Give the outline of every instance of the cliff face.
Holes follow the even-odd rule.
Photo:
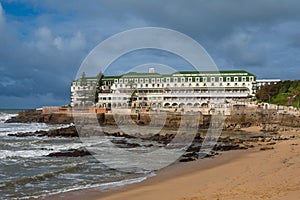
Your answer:
[[[165,115],[155,114],[148,115],[146,114],[133,115],[129,116],[114,114],[116,115],[108,114],[98,114],[97,116],[99,124],[104,125],[115,125],[120,124],[124,125],[129,124],[148,125],[169,128],[178,128],[183,125],[188,128],[196,128],[205,129],[209,127],[213,116],[195,114],[183,117],[179,114],[169,113]],[[284,114],[280,114],[275,111],[269,110],[262,110],[250,111],[238,110],[233,112],[231,116],[226,116],[224,120],[224,129],[230,130],[234,130],[245,127],[254,126],[261,126],[263,131],[271,131],[275,132],[287,127],[294,128],[300,128],[300,116]],[[27,110],[19,113],[19,115],[8,120],[7,123],[27,123],[36,122],[52,124],[71,124],[74,120],[71,115],[60,113],[43,114],[42,111],[36,110]],[[84,119],[79,121],[85,124],[93,123],[95,114],[91,114],[89,115],[85,115]]]
[[[224,126],[225,128],[230,129],[235,129],[252,126],[260,126],[262,127],[262,131],[266,131],[275,132],[287,128],[285,127],[294,128],[300,128],[300,116],[299,116],[288,114],[277,113],[277,111],[275,110],[270,110],[250,111],[246,111],[240,110],[242,111],[237,111],[233,112],[231,116],[227,116]]]

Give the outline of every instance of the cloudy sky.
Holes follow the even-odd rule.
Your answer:
[[[180,0],[165,1],[149,0],[88,0],[71,0],[67,1],[51,0],[26,0],[22,1],[2,0],[0,6],[0,108],[33,108],[45,105],[64,105],[69,103],[70,83],[75,77],[82,62],[92,49],[102,41],[115,34],[132,28],[149,27],[162,27],[172,29],[183,33],[193,38],[203,46],[216,63],[219,69],[243,69],[253,73],[259,78],[299,79],[300,71],[300,0],[254,0],[250,1],[236,0],[192,0],[188,1]],[[140,53],[139,62],[133,61],[134,65],[152,61],[158,63],[171,57],[168,53],[146,52]],[[127,58],[126,62],[118,62],[118,69],[121,73],[130,63]],[[179,69],[185,69],[184,62],[173,60],[173,64]]]

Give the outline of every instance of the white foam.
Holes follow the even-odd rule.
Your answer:
[[[48,150],[24,150],[16,151],[4,150],[0,150],[0,159],[15,158],[17,157],[22,158],[27,158],[36,157],[45,156],[52,152]]]
[[[116,189],[116,188],[131,184],[138,183],[146,180],[147,179],[156,175],[153,171],[152,173],[147,174],[146,176],[130,179],[128,179],[120,181],[106,183],[96,184],[89,184],[82,186],[77,186],[70,188],[66,188],[55,192],[51,192],[45,195],[37,196],[33,196],[21,198],[24,199],[39,198],[57,194],[73,191],[86,189],[97,188],[102,189],[100,190]]]
[[[66,127],[72,126],[72,124],[62,125],[50,125],[43,123],[0,123],[0,136],[7,136],[8,134],[25,133],[39,131],[48,131],[51,129],[68,128]]]
[[[2,123],[11,118],[15,116],[17,116],[17,114],[11,114],[3,112],[0,112],[0,122],[2,122]]]

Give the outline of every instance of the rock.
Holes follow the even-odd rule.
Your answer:
[[[235,138],[235,140],[234,138],[232,142],[235,144],[237,144],[241,143],[241,140],[239,138]]]
[[[132,148],[141,147],[141,145],[137,143],[130,143],[124,139],[120,140],[111,140],[112,143],[116,144],[117,147],[124,148]]]
[[[47,131],[43,131],[41,130],[39,131],[32,132],[28,132],[22,133],[22,132],[14,134],[8,134],[8,136],[19,137],[24,137],[35,136],[40,137],[47,136],[48,132],[47,134]]]
[[[266,138],[265,137],[264,142],[270,142],[271,140],[271,138]]]
[[[239,144],[217,144],[213,149],[213,150],[218,151],[227,151],[232,150],[243,149],[245,148],[240,148]]]
[[[270,142],[265,145],[275,145],[277,143],[275,142]]]
[[[91,153],[85,150],[71,149],[70,150],[63,152],[58,152],[50,153],[50,154],[46,156],[49,157],[80,157],[85,156],[92,155]]]
[[[262,147],[261,146],[260,151],[273,150],[275,148],[273,147]]]
[[[71,127],[56,129],[50,130],[47,135],[49,136],[47,137],[79,137],[78,133],[75,127],[76,126],[69,126]]]

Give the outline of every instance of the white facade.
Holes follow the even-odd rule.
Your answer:
[[[256,91],[256,76],[245,71],[222,71],[220,72],[181,72],[167,75],[155,73],[129,73],[122,76],[114,77],[104,77],[104,84],[102,87],[106,93],[99,93],[98,100],[99,98],[98,106],[104,108],[154,108],[187,108],[208,107],[218,103],[222,104],[247,98],[255,95]]]
[[[71,105],[72,107],[77,106],[91,106],[95,105],[94,98],[95,100],[95,93],[97,85],[97,78],[85,78],[83,81],[82,78],[78,80],[72,82],[71,87]]]

